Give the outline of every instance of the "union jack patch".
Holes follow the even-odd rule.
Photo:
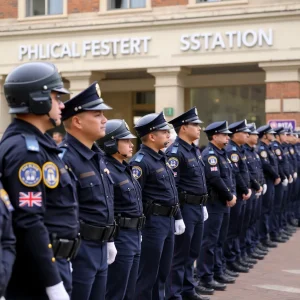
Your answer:
[[[41,207],[42,205],[42,192],[30,192],[26,193],[22,192],[19,192],[19,207],[35,207],[33,206]]]

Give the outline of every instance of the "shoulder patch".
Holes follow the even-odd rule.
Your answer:
[[[30,187],[34,187],[38,185],[41,182],[42,178],[42,172],[40,166],[35,163],[32,162],[28,162],[24,164],[19,168],[18,174],[20,182],[25,186]]]
[[[208,159],[208,163],[213,166],[217,165],[218,161],[217,157],[215,156],[209,156]]]
[[[178,143],[174,143],[171,151],[172,154],[176,154],[178,151],[179,144]]]
[[[9,211],[13,211],[14,209],[10,201],[9,197],[7,193],[4,189],[0,189],[0,195],[1,199]]]
[[[25,139],[26,146],[28,151],[35,152],[39,152],[39,144],[35,136],[34,135],[26,134],[22,134],[22,135]]]
[[[239,157],[238,154],[234,153],[232,154],[231,155],[231,161],[235,163],[239,161]]]
[[[279,156],[281,155],[281,151],[278,147],[275,151],[276,155]]]
[[[138,166],[133,166],[132,169],[132,173],[135,179],[137,179],[141,177],[142,175],[142,169]]]
[[[59,158],[62,159],[63,159],[64,156],[68,149],[65,147],[61,147],[60,149],[62,152],[58,154]],[[64,146],[66,146],[65,144]]]
[[[275,141],[273,145],[275,146],[279,146],[278,145]]]
[[[261,151],[260,153],[261,157],[266,158],[267,158],[267,152],[265,151]]]
[[[265,149],[265,147],[264,146],[260,146],[260,149]]]
[[[232,146],[232,150],[234,151],[238,151],[237,150],[236,146]]]
[[[209,150],[209,154],[214,154],[214,150]]]
[[[144,157],[144,154],[143,153],[139,153],[136,157],[134,161],[139,162],[141,162]]]
[[[44,164],[42,168],[43,180],[44,184],[49,188],[53,189],[57,187],[59,183],[59,173],[58,168],[54,163],[49,161]]]
[[[168,163],[171,169],[174,169],[178,167],[179,165],[179,160],[175,157],[171,157],[168,159]]]

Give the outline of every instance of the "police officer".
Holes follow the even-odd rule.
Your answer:
[[[174,255],[170,274],[168,280],[168,291],[166,297],[168,299],[210,299],[207,297],[202,297],[196,293],[195,288],[196,284],[194,280],[193,271],[193,267],[194,261],[199,257],[202,240],[204,219],[204,214],[203,210],[206,210],[205,204],[207,200],[207,190],[204,169],[204,165],[199,148],[193,142],[200,138],[200,133],[201,129],[199,125],[202,121],[198,117],[197,109],[195,107],[170,121],[174,128],[178,136],[176,138],[173,144],[170,145],[166,151],[169,164],[174,173],[177,188],[178,192],[182,215],[186,228],[184,233],[175,237]]]
[[[230,271],[223,269],[223,248],[227,236],[230,214],[230,208],[236,204],[236,197],[235,182],[233,181],[232,166],[224,149],[229,141],[229,134],[232,134],[229,130],[227,121],[219,121],[211,124],[206,127],[205,131],[209,141],[208,145],[203,151],[203,160],[205,164],[205,173],[209,195],[207,206],[209,217],[205,224],[204,228],[203,243],[201,249],[200,255],[197,261],[197,270],[201,285],[218,290],[224,290],[226,287],[225,283],[234,283],[236,278],[229,276]]]
[[[269,237],[270,229],[270,218],[272,211],[274,202],[275,190],[275,185],[281,184],[281,179],[279,173],[277,159],[271,147],[271,143],[274,139],[274,135],[275,131],[268,125],[265,125],[258,128],[257,130],[259,134],[260,141],[257,148],[257,151],[261,159],[261,161],[267,186],[267,190],[262,199],[262,210],[260,232],[261,243],[266,247],[272,248],[277,247],[277,243],[272,242]]]
[[[284,151],[280,141],[286,141],[287,136],[286,135],[286,131],[283,127],[279,127],[274,129],[275,133],[274,135],[276,139],[271,143],[272,149],[276,156],[278,161],[278,167],[279,173],[281,180],[281,184],[275,185],[275,193],[273,215],[271,216],[270,233],[270,237],[272,241],[277,242],[285,242],[290,238],[284,232],[280,224],[280,218],[284,199],[288,184],[288,178],[290,178],[288,156],[284,155]]]
[[[58,156],[60,152],[52,138],[44,132],[61,124],[61,113],[64,106],[60,99],[60,95],[68,92],[63,86],[62,80],[53,64],[44,62],[31,62],[19,66],[7,76],[4,86],[5,95],[10,108],[9,112],[17,115],[4,133],[0,147],[1,169],[3,185],[7,192],[14,208],[13,217],[14,230],[17,240],[16,248],[17,256],[10,283],[7,290],[6,299],[69,299],[72,286],[72,279],[69,260],[74,256],[79,245],[78,232],[78,213],[73,175],[68,166],[62,162]]]
[[[0,181],[0,243],[0,297],[4,296],[7,285],[11,276],[12,270],[16,255],[15,251],[15,247],[16,241],[12,226],[12,217],[11,212],[14,210],[9,199],[8,195],[4,189],[2,184]]]
[[[118,252],[115,262],[109,266],[107,284],[106,299],[133,299],[138,272],[141,247],[141,229],[143,228],[145,221],[143,214],[141,188],[138,182],[132,175],[131,168],[124,159],[132,157],[133,145],[131,140],[137,137],[130,132],[127,123],[123,120],[114,119],[116,120],[109,120],[106,124],[106,135],[98,141],[99,146],[103,149],[106,154],[105,158],[107,167],[110,171],[114,184],[114,211],[115,217],[119,230],[119,234],[114,240]]]
[[[257,185],[260,187],[258,191],[254,189],[251,198],[246,203],[246,207],[244,223],[244,229],[245,231],[243,239],[241,243],[241,248],[242,256],[250,257],[255,264],[258,261],[252,259],[263,259],[261,258],[268,253],[266,250],[262,250],[257,247],[259,241],[257,233],[257,221],[260,217],[259,213],[260,209],[261,196],[263,191],[263,187],[264,181],[261,175],[261,171],[260,160],[259,156],[254,149],[258,142],[258,134],[255,123],[250,123],[248,127],[250,131],[247,143],[242,146],[245,150],[246,160],[250,175],[252,179],[252,182],[257,190]]]
[[[252,265],[242,260],[240,248],[240,240],[245,212],[245,203],[251,196],[252,192],[250,186],[250,177],[246,161],[245,151],[242,147],[247,141],[250,130],[248,129],[246,120],[242,120],[234,123],[229,126],[229,130],[232,132],[231,139],[225,149],[233,167],[233,172],[236,182],[237,201],[235,206],[232,207],[230,214],[230,220],[227,240],[225,244],[225,255],[227,262],[228,269],[238,272],[249,272],[249,267]]]
[[[178,203],[178,195],[173,171],[167,162],[165,154],[160,149],[167,146],[170,136],[170,128],[162,112],[145,115],[139,120],[135,127],[136,131],[142,142],[141,148],[131,160],[134,176],[139,181],[142,188],[142,193],[144,213],[146,217],[146,223],[142,233],[143,237],[138,277],[136,286],[135,299],[151,300],[161,300],[165,298],[165,284],[170,270],[174,246],[174,234],[182,234],[185,229]]]
[[[82,240],[81,247],[76,258],[72,261],[73,267],[73,286],[72,299],[84,300],[93,299],[101,300],[105,298],[105,293],[108,263],[113,263],[117,252],[115,248],[114,243],[109,241],[113,238],[116,228],[114,224],[113,199],[113,181],[108,169],[103,159],[104,154],[94,142],[105,135],[105,125],[107,121],[103,112],[112,108],[105,104],[101,96],[100,87],[96,81],[86,89],[65,103],[65,108],[62,114],[65,129],[67,133],[63,145],[64,152],[62,156],[63,161],[72,168],[78,180],[77,188],[79,207],[80,233]]]

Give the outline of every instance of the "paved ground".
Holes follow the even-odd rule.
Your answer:
[[[250,272],[246,274],[240,274],[235,284],[231,285],[228,285],[227,290],[223,292],[216,292],[211,298],[211,300],[236,300],[240,299],[245,300],[279,300],[300,300],[300,228],[298,230],[290,239],[287,243],[281,244],[276,248],[270,250],[268,255],[263,260],[258,262]]]

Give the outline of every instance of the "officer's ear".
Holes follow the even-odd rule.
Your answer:
[[[82,121],[79,115],[76,115],[72,117],[72,125],[74,128],[81,129],[82,127]]]

